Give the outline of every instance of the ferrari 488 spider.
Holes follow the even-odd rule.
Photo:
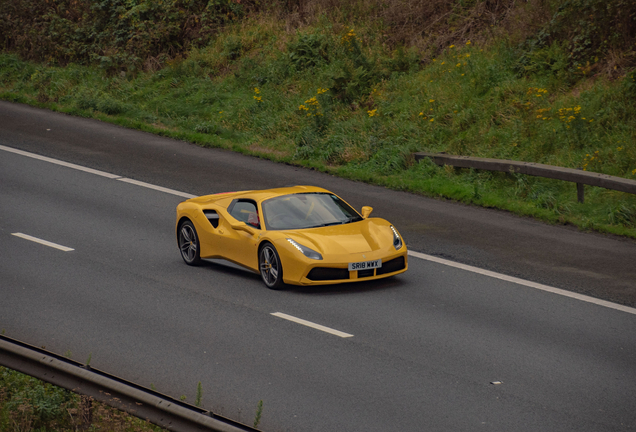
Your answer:
[[[188,265],[197,265],[204,259],[220,258],[233,262],[259,274],[268,288],[277,289],[283,284],[304,285],[329,284],[378,279],[395,275],[407,271],[407,248],[398,231],[386,219],[368,218],[373,208],[364,206],[360,214],[338,196],[322,188],[305,186],[215,194],[190,199],[177,205],[176,235],[182,258]]]

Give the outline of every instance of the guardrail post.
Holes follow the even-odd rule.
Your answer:
[[[80,416],[82,420],[82,424],[81,429],[86,430],[90,429],[92,422],[92,405],[93,397],[85,395],[80,395]]]
[[[584,192],[585,185],[582,183],[577,183],[579,182],[576,183],[577,187],[577,199],[579,203],[584,203]],[[579,170],[583,170],[580,167],[576,169]]]

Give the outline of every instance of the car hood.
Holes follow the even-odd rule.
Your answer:
[[[378,218],[374,218],[346,224],[297,230],[286,230],[285,233],[294,240],[321,253],[341,254],[362,253],[374,251],[385,248],[391,245],[393,241],[393,234],[387,221]]]

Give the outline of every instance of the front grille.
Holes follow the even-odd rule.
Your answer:
[[[358,278],[361,278],[374,276],[374,269],[368,269],[366,270],[359,270],[358,273]]]
[[[349,279],[349,273],[348,269],[316,267],[311,270],[307,276],[309,280],[317,281],[338,280],[342,280]]]
[[[379,275],[390,273],[401,270],[405,269],[405,260],[403,256],[394,259],[383,263],[382,262],[382,267],[376,270],[376,274]]]

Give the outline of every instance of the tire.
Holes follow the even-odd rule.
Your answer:
[[[259,249],[259,267],[261,276],[263,281],[267,287],[274,290],[281,289],[283,286],[283,270],[280,258],[274,246],[270,243],[266,243]]]
[[[192,266],[196,266],[201,263],[200,252],[200,242],[195,228],[191,221],[188,220],[180,225],[177,237],[178,239],[178,244],[181,255],[185,263]]]

